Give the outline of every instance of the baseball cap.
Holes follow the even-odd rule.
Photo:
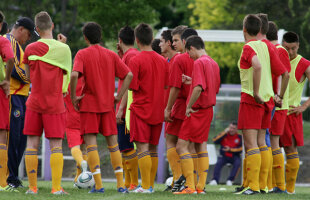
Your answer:
[[[38,36],[40,35],[36,32],[34,23],[30,18],[26,17],[22,17],[18,19],[15,24],[19,26],[22,26],[30,31],[31,34],[34,34]]]

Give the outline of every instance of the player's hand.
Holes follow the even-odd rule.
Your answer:
[[[227,152],[230,151],[230,147],[226,146],[224,146],[223,149],[223,151]]]
[[[76,111],[79,111],[79,106],[80,100],[86,95],[83,94],[82,96],[78,96],[72,99],[72,103]]]
[[[193,84],[192,83],[192,78],[184,74],[182,74],[182,83],[183,83],[187,85]]]
[[[57,35],[57,40],[63,43],[66,43],[67,41],[67,37],[60,33],[60,34]]]
[[[10,93],[10,81],[4,80],[1,82],[0,81],[0,86],[3,90],[6,96],[6,98],[8,98]]]
[[[123,52],[121,48],[119,43],[117,43],[117,50],[118,54],[120,57],[121,58],[122,58],[124,53]]]
[[[257,103],[262,104],[264,103],[263,99],[257,94],[254,94],[254,98]]]
[[[171,110],[169,110],[165,109],[164,113],[164,117],[166,122],[173,122],[173,120],[171,118]]]
[[[281,108],[282,106],[283,100],[278,96],[280,95],[275,95],[274,100],[276,108],[277,107]]]
[[[229,127],[228,127],[223,131],[226,133],[230,132],[229,131]]]
[[[194,110],[191,108],[186,108],[186,113],[184,114],[188,117],[190,117],[191,113],[194,113],[198,111],[199,110]]]
[[[69,93],[68,91],[66,92],[64,92],[63,95],[64,99]]]
[[[122,119],[123,113],[123,109],[119,109],[116,115],[116,120],[117,124],[123,124],[124,122]]]
[[[119,103],[121,100],[122,99],[118,96],[115,96],[114,103],[115,104]]]
[[[300,106],[295,106],[291,105],[288,107],[292,108],[288,110],[289,114],[291,114],[296,113],[294,114],[298,115],[305,111],[306,109],[306,107],[302,105]]]

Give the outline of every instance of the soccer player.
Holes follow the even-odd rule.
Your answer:
[[[153,38],[153,32],[151,27],[147,24],[141,23],[134,29],[137,46],[142,51],[130,61],[129,66],[134,76],[130,88],[133,93],[133,101],[130,107],[130,140],[135,142],[137,147],[138,161],[142,182],[141,186],[137,188],[134,192],[139,193],[150,193],[154,191],[152,185],[154,185],[158,162],[157,147],[162,129],[162,125],[164,118],[164,92],[168,79],[168,65],[165,59],[152,50],[151,45]]]
[[[166,130],[166,135],[167,157],[169,163],[174,174],[174,187],[172,188],[172,192],[178,191],[183,184],[185,180],[181,173],[182,159],[180,162],[180,157],[176,150],[176,145],[178,140],[178,136],[181,129],[182,124],[185,118],[186,103],[186,99],[188,98],[190,86],[189,84],[184,84],[182,80],[182,75],[190,77],[192,76],[192,71],[194,63],[194,60],[190,58],[185,48],[185,42],[188,37],[192,35],[198,35],[194,29],[188,28],[184,26],[179,26],[172,30],[172,34],[173,44],[172,44],[176,51],[181,53],[180,55],[176,56],[170,68],[169,79],[170,92],[166,108],[165,109],[165,119],[167,123]],[[186,158],[189,160],[193,162],[192,158]]]
[[[270,60],[270,64],[272,76],[276,77],[280,75],[282,76],[280,90],[280,92],[275,94],[275,101],[277,106],[281,106],[283,99],[288,83],[289,79],[289,75],[285,67],[280,60],[276,48],[271,42],[267,40],[266,35],[268,31],[268,18],[267,14],[260,13],[256,15],[261,19],[262,25],[260,31],[257,36],[257,39],[260,40],[266,44],[268,48],[269,58],[265,57],[266,60]],[[270,138],[268,134],[266,138],[266,129],[265,132],[262,128],[258,135],[258,144],[260,151],[262,159],[259,178],[261,180],[259,181],[260,187],[260,191],[264,193],[268,193],[267,181],[268,179],[269,170],[271,168],[272,158],[272,152],[270,146]],[[271,124],[268,124],[268,128],[270,128]],[[271,174],[269,177],[273,177]]]
[[[218,64],[210,57],[209,57],[205,51],[204,41],[198,36],[189,36],[186,42],[185,48],[191,58],[195,60],[192,75],[192,82],[186,106],[186,111],[185,113],[186,117],[183,123],[178,136],[178,140],[176,148],[181,160],[182,171],[186,179],[187,186],[179,192],[174,192],[174,194],[191,194],[196,193],[201,194],[205,194],[204,187],[206,182],[209,165],[209,160],[207,150],[207,143],[210,126],[213,116],[213,107],[216,103],[216,95],[219,91],[220,85],[220,73]],[[198,180],[197,185],[194,185],[194,168],[193,163],[190,158],[191,156],[188,148],[190,140],[194,144],[198,157]]]
[[[16,21],[11,32],[5,35],[5,36],[11,43],[12,48],[14,52],[14,66],[13,71],[11,76],[10,87],[10,92],[11,96],[10,101],[10,128],[9,137],[8,160],[8,164],[9,174],[7,182],[15,188],[21,186],[22,188],[22,183],[18,177],[18,169],[24,153],[26,146],[27,136],[23,134],[24,123],[26,106],[26,102],[29,92],[30,85],[29,79],[26,78],[25,67],[23,61],[24,52],[22,47],[31,37],[34,32],[35,26],[32,20],[26,17],[22,17]]]
[[[151,46],[152,46],[153,51],[154,51],[160,55],[163,55],[165,58],[166,56],[162,54],[161,49],[159,45],[160,43],[160,39],[154,39],[152,42]]]
[[[106,138],[113,168],[117,179],[117,184],[118,192],[124,193],[128,193],[123,181],[123,171],[122,160],[117,141],[117,134],[116,121],[114,109],[114,104],[119,102],[131,82],[132,74],[126,65],[122,62],[117,54],[99,45],[101,40],[102,30],[101,26],[94,22],[87,22],[83,28],[83,36],[88,47],[78,51],[75,57],[73,71],[71,75],[71,97],[73,105],[76,110],[80,111],[81,125],[81,131],[84,136],[84,139],[87,146],[88,162],[90,169],[94,176],[95,185],[89,193],[104,193],[104,189],[102,185],[99,154],[98,154],[96,137],[99,132]],[[85,85],[82,91],[82,96],[76,96],[76,88],[78,77],[83,77],[85,81]],[[115,85],[115,76],[124,80],[121,88],[116,97],[114,97]]]
[[[301,106],[301,98],[303,89],[306,82],[306,78],[310,81],[310,61],[304,58],[298,54],[299,44],[299,38],[297,34],[293,32],[288,32],[284,34],[282,43],[283,47],[285,47],[289,54],[291,67],[289,86],[289,97],[288,104],[289,106],[288,115],[285,122],[284,131],[283,135],[280,138],[280,142],[284,149],[286,154],[287,162],[285,167],[286,171],[285,173],[286,177],[286,189],[289,194],[295,193],[295,184],[299,168],[299,157],[297,149],[298,146],[304,146],[303,135],[303,129],[302,112],[308,108],[310,104],[310,98],[305,102]]]
[[[117,104],[116,109],[116,118],[118,133],[118,140],[120,151],[122,152],[124,173],[125,177],[125,184],[126,188],[130,191],[134,190],[138,185],[138,162],[137,153],[132,142],[130,142],[130,135],[129,131],[126,127],[126,120],[125,120],[127,104],[128,95],[128,91],[126,91],[121,101]],[[139,52],[134,46],[135,37],[134,35],[134,31],[130,26],[126,26],[121,28],[118,35],[119,40],[118,43],[119,50],[122,52],[122,61],[128,66],[131,59],[136,56]],[[118,92],[119,92],[123,83],[123,80],[119,79],[118,86]]]
[[[12,186],[8,185],[6,180],[8,156],[7,145],[7,132],[9,129],[9,105],[10,85],[10,81],[11,75],[14,65],[14,54],[10,42],[5,37],[0,36],[0,158],[1,156],[0,163],[0,191],[11,191],[18,192],[18,190],[14,189]],[[0,10],[0,29],[1,29],[4,18],[3,14]]]
[[[25,193],[30,194],[38,194],[37,181],[38,158],[37,153],[39,146],[41,136],[44,128],[45,137],[49,139],[51,154],[50,162],[52,175],[52,189],[51,193],[56,195],[67,194],[61,187],[61,182],[63,167],[62,141],[65,133],[65,124],[66,116],[63,97],[62,93],[67,92],[68,82],[65,80],[69,80],[68,75],[70,74],[72,62],[71,53],[69,46],[65,44],[66,38],[60,34],[57,36],[59,41],[53,39],[53,31],[54,25],[51,18],[47,12],[42,11],[35,15],[35,23],[36,29],[42,39],[27,46],[25,52],[23,61],[25,65],[26,75],[30,80],[32,84],[31,93],[26,103],[26,111],[24,133],[27,137],[27,146],[25,156],[26,169],[29,181],[29,190]]]
[[[271,123],[270,133],[270,137],[273,159],[273,164],[272,176],[276,176],[275,177],[276,182],[273,184],[277,185],[273,188],[273,193],[281,193],[285,192],[285,186],[284,163],[284,158],[279,144],[280,140],[280,136],[283,135],[284,127],[287,115],[288,109],[289,88],[283,97],[282,107],[280,108],[277,107]],[[281,61],[286,68],[289,73],[291,70],[291,68],[288,51],[282,46],[278,44],[278,29],[275,23],[269,20],[269,29],[266,36],[269,41],[276,46],[279,57]],[[274,92],[275,94],[279,94],[278,82],[279,82],[279,77],[273,76],[273,80]]]

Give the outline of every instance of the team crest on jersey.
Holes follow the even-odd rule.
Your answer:
[[[239,139],[235,139],[235,142],[236,144],[239,143]]]
[[[14,116],[17,118],[20,117],[20,110],[15,110],[14,112]]]

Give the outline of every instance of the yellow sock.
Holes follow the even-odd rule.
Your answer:
[[[195,190],[194,175],[194,163],[192,158],[191,155],[192,154],[187,153],[179,155],[180,156],[181,164],[182,174],[185,176],[186,180],[186,186],[188,186],[190,188]]]
[[[260,189],[265,189],[267,187],[268,171],[269,173],[270,160],[269,155],[268,148],[267,146],[263,146],[259,148],[261,157],[261,162],[259,176],[259,183]]]
[[[88,159],[88,163],[90,170],[93,174],[95,182],[95,186],[97,190],[101,189],[103,187],[102,184],[101,177],[100,164],[100,160],[97,148],[97,145],[90,145],[88,146],[87,147]]]
[[[284,157],[280,148],[279,148],[272,151],[273,157],[273,173],[275,185],[280,189],[284,191],[286,189],[285,186],[285,182],[284,165]]]
[[[124,170],[123,174],[124,172],[125,181],[124,183],[126,188],[129,188],[130,186],[131,180],[129,170],[128,171],[124,155],[122,155],[122,158],[123,172]]]
[[[84,151],[82,155],[83,159],[83,160],[87,161],[88,159],[87,151],[84,155]]]
[[[150,158],[150,153],[149,151],[145,151],[138,154],[138,161],[141,177],[142,182],[141,185],[143,189],[149,189],[150,187],[150,173],[152,165],[151,156]]]
[[[25,151],[25,161],[27,176],[28,176],[29,186],[30,189],[36,189],[37,187],[37,174],[38,162],[37,149],[28,149],[28,147]]]
[[[60,191],[61,189],[61,181],[63,169],[63,163],[64,165],[63,158],[62,147],[56,147],[52,149],[51,150],[50,165],[51,169],[52,181],[52,189],[54,189],[54,191]]]
[[[247,179],[249,183],[249,187],[254,191],[258,191],[260,190],[259,179],[260,169],[261,163],[261,159],[260,150],[257,148],[252,148],[254,149],[249,149],[247,152],[247,158],[246,162],[247,168]]]
[[[194,172],[193,170],[194,174],[194,184],[197,185],[198,179],[198,172],[197,174],[198,170],[198,158],[197,154],[191,154],[194,166]]]
[[[77,181],[78,176],[82,173],[81,167],[77,165],[76,166],[76,175],[74,179],[74,182],[78,182]]]
[[[71,153],[73,157],[76,162],[77,165],[80,166],[82,161],[83,161],[83,156],[81,151],[79,147],[75,147],[71,148]]]
[[[173,180],[175,181],[179,179],[179,178],[182,174],[180,159],[180,158],[177,152],[175,147],[174,147],[167,149],[167,158],[171,168],[173,175]]]
[[[138,159],[136,150],[132,150],[124,153],[126,162],[126,166],[129,171],[130,176],[131,180],[131,184],[138,186]]]
[[[158,156],[157,152],[150,152],[150,153],[152,164],[150,176],[150,184],[153,189],[154,189],[154,184],[157,171],[158,165]]]
[[[119,148],[118,144],[117,144],[113,146],[108,146],[108,148],[110,152],[111,163],[114,170],[115,175],[117,180],[117,188],[123,187],[121,188],[124,188],[125,187],[123,179],[123,174],[122,157]]]
[[[209,161],[208,152],[206,151],[202,152],[197,153],[198,157],[198,178],[199,176],[198,182],[196,186],[196,189],[202,190],[204,189],[207,178],[208,171],[209,167]]]
[[[272,177],[273,169],[272,171],[273,167],[272,168],[273,164],[273,159],[271,147],[268,147],[269,161],[269,169],[268,173],[267,184],[268,190],[272,190],[273,188],[273,183],[272,185],[273,181],[272,182],[273,178],[272,180],[273,175]]]
[[[299,168],[299,157],[298,152],[294,152],[286,155],[287,159],[286,170],[286,186],[287,192],[289,192],[291,193],[295,192],[295,185],[298,172]]]
[[[249,184],[247,178],[247,167],[246,162],[247,164],[246,160],[247,156],[246,154],[245,157],[243,161],[243,179],[242,186],[246,188],[246,186],[247,188]]]
[[[7,145],[5,144],[0,144],[0,174],[1,174],[0,177],[0,185],[1,187],[5,187],[7,185],[6,178],[5,174],[7,173],[7,168],[8,156]]]

